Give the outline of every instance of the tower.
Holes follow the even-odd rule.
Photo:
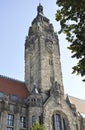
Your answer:
[[[61,70],[60,55],[59,46],[57,34],[54,32],[53,25],[50,23],[48,18],[44,16],[43,9],[43,7],[40,3],[39,6],[37,8],[37,14],[36,18],[32,21],[32,24],[30,28],[29,29],[28,34],[26,38],[25,45],[25,80],[27,87],[29,91],[33,91],[32,90],[35,84],[39,91],[45,93],[49,91],[53,85],[53,84],[56,80],[62,87],[63,85],[62,80],[62,74]],[[62,88],[61,88],[63,92],[63,86]]]
[[[11,78],[5,77],[0,75],[0,130],[30,130],[31,127],[35,122],[37,120],[42,124],[44,125],[44,130],[85,130],[85,101],[69,96],[66,97],[64,94],[64,89],[62,80],[62,76],[60,59],[59,44],[57,35],[54,31],[53,26],[54,25],[50,24],[49,19],[45,17],[43,12],[43,8],[41,4],[37,7],[37,15],[35,19],[34,19],[30,28],[29,29],[28,34],[26,38],[25,45],[25,82],[22,82]]]
[[[32,22],[32,24],[30,28],[29,29],[28,34],[26,38],[25,45],[25,81],[27,88],[30,93],[30,95],[27,99],[28,111],[29,129],[32,126],[33,122],[33,120],[37,119],[38,121],[42,120],[43,124],[47,117],[48,116],[49,118],[49,115],[46,116],[47,111],[46,113],[44,106],[47,101],[50,97],[54,97],[53,98],[57,104],[60,104],[62,98],[64,94],[64,92],[62,80],[62,76],[60,59],[60,55],[59,44],[57,35],[54,31],[53,25],[50,22],[48,18],[44,16],[43,9],[43,7],[40,3],[39,6],[37,8],[37,15]],[[52,111],[54,108],[53,106]],[[49,111],[50,113],[50,110],[46,110]],[[37,91],[38,93],[35,92]],[[51,126],[52,128],[52,125]],[[46,128],[47,130],[47,127]]]

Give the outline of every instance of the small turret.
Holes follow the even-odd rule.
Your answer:
[[[41,107],[42,105],[42,98],[38,91],[39,90],[35,87],[37,86],[34,86],[31,92],[29,97],[27,98],[27,102],[28,106],[34,107],[38,106],[36,107]]]
[[[29,128],[34,124],[37,119],[40,123],[42,112],[42,97],[38,91],[37,87],[34,85],[34,87],[31,92],[30,95],[30,97],[29,95],[26,102],[28,106],[28,116],[29,114],[28,119],[30,123],[29,124]]]

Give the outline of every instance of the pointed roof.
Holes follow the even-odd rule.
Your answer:
[[[48,18],[44,16],[43,10],[43,6],[39,3],[39,5],[37,7],[37,15],[32,22],[32,24],[36,22],[41,21],[39,20],[43,18],[43,21],[47,22],[48,23],[49,23],[49,19]]]
[[[32,88],[31,94],[39,94],[37,87],[34,85],[33,90]]]
[[[29,93],[24,82],[13,79],[5,76],[1,76],[0,74],[0,92],[3,92],[7,95],[11,95],[12,94],[18,96],[22,99],[26,98],[29,94]]]

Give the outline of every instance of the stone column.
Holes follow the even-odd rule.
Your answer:
[[[1,111],[1,119],[0,122],[1,120],[0,130],[6,130],[7,124],[7,111],[3,111],[2,113]]]
[[[14,130],[20,130],[20,117],[19,113],[17,113],[15,114],[14,123]]]

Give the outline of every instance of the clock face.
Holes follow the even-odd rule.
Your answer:
[[[48,52],[51,52],[52,54],[53,50],[53,44],[50,40],[48,43],[47,41],[47,48]]]

